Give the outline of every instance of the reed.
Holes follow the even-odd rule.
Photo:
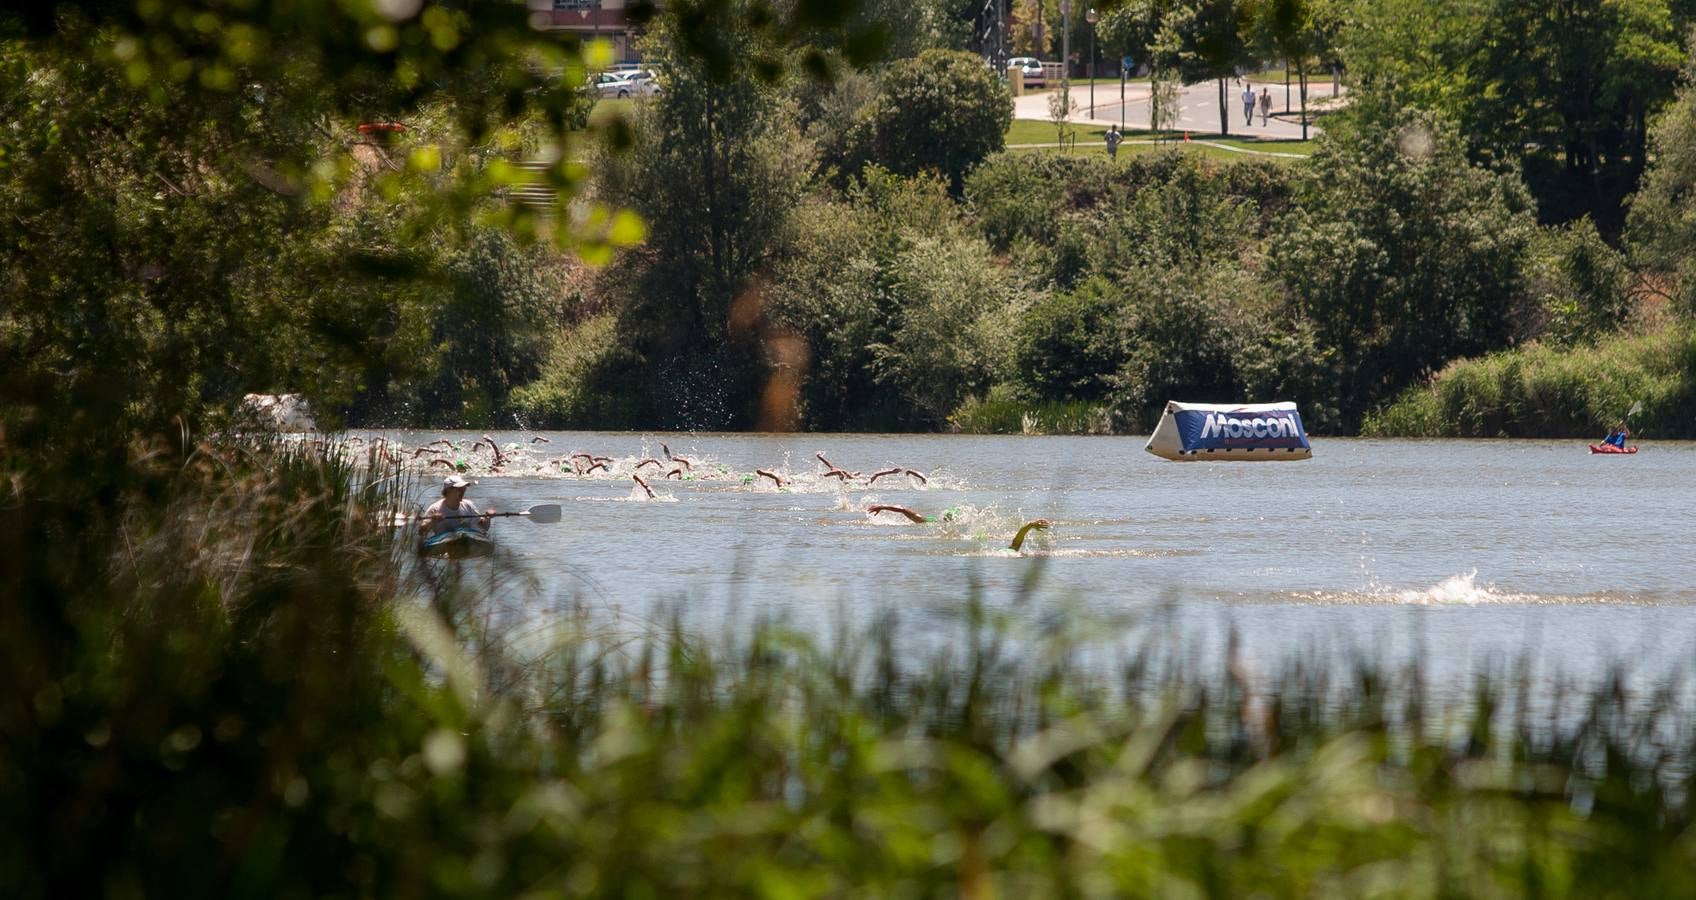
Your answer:
[[[1645,438],[1684,439],[1696,437],[1696,419],[1689,414],[1696,402],[1696,330],[1675,324],[1649,334],[1613,336],[1592,347],[1560,348],[1537,345],[1450,364],[1428,384],[1410,389],[1391,404],[1369,416],[1361,428],[1365,435],[1388,437],[1599,437],[1640,403],[1641,409],[1629,422],[1633,432]]]
[[[963,433],[980,434],[1072,435],[1111,434],[1115,432],[1112,415],[1104,405],[1084,401],[1066,400],[1028,400],[1012,396],[1013,392],[994,387],[985,396],[970,398],[949,416],[949,423]]]
[[[212,448],[130,464],[124,487],[81,533],[62,530],[75,516],[40,480],[7,495],[9,565],[0,606],[0,892],[7,896],[335,897],[848,896],[1679,896],[1696,859],[1688,791],[1696,718],[1684,693],[1540,681],[1526,667],[1494,670],[1459,699],[1427,692],[1419,669],[1303,661],[1257,676],[1232,654],[1217,664],[1191,660],[1158,635],[1137,639],[1036,609],[1049,601],[1036,574],[1010,610],[989,610],[965,584],[953,625],[927,620],[935,649],[915,650],[910,625],[893,614],[827,639],[770,621],[702,638],[674,618],[625,631],[568,606],[544,634],[515,639],[502,611],[529,602],[525,578],[498,559],[493,580],[416,567],[384,517],[408,492],[397,472],[305,448]]]

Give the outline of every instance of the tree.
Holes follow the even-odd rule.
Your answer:
[[[1653,128],[1650,140],[1652,161],[1635,196],[1630,199],[1626,244],[1635,262],[1653,276],[1645,281],[1653,288],[1660,290],[1686,315],[1696,315],[1696,215],[1691,211],[1696,210],[1696,60],[1686,68],[1687,80],[1674,101]]]
[[[1187,84],[1211,78],[1217,81],[1221,134],[1229,135],[1229,111],[1227,97],[1227,81],[1253,62],[1241,20],[1242,0],[1180,0],[1166,14],[1164,27],[1174,47],[1181,74]]]
[[[1447,0],[1441,4],[1404,0],[1368,0],[1357,5],[1338,39],[1340,53],[1361,89],[1383,93],[1391,107],[1412,106],[1437,112],[1460,125],[1474,159],[1520,162],[1546,221],[1563,222],[1589,214],[1605,236],[1619,233],[1621,199],[1630,193],[1645,166],[1648,123],[1670,101],[1689,12],[1667,0],[1575,0],[1559,3],[1517,3],[1506,0]]]
[[[1308,68],[1316,58],[1329,53],[1335,26],[1330,7],[1321,0],[1249,0],[1244,11],[1251,43],[1268,48],[1297,69],[1303,141],[1308,138],[1307,91]]]
[[[748,401],[761,366],[748,334],[731,334],[731,306],[750,289],[752,276],[764,267],[813,167],[813,146],[802,138],[769,63],[778,51],[757,28],[729,26],[715,31],[729,62],[715,73],[706,60],[680,54],[678,31],[700,9],[688,3],[670,4],[649,35],[646,52],[663,74],[664,89],[656,104],[638,107],[634,121],[635,145],[629,156],[604,158],[602,195],[609,204],[634,208],[649,224],[647,242],[621,261],[632,274],[620,326],[643,367],[629,374],[632,392],[654,391],[652,410],[659,419],[625,424],[657,424],[673,427],[738,427],[750,423]]]
[[[1529,196],[1517,176],[1472,166],[1454,129],[1425,114],[1402,112],[1382,120],[1376,128],[1328,132],[1269,259],[1268,271],[1282,283],[1293,312],[1312,324],[1319,347],[1335,351],[1341,377],[1333,395],[1345,428],[1353,428],[1366,410],[1457,357],[1478,355],[1508,345],[1512,310],[1526,301],[1526,259],[1535,226]]]
[[[876,96],[859,116],[864,159],[897,174],[914,175],[927,170],[940,172],[957,191],[967,170],[1001,148],[1012,117],[1012,100],[1003,78],[987,69],[979,57],[959,51],[931,50],[892,65],[880,81]]]

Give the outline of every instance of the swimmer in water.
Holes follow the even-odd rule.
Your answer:
[[[633,474],[632,477],[636,484],[641,487],[646,494],[648,499],[656,499],[656,494],[647,483],[638,475]]]
[[[504,466],[506,462],[506,458],[502,453],[497,443],[489,435],[485,434],[481,438],[487,442],[494,456],[494,465],[498,468]]]
[[[894,475],[901,474],[904,470],[897,467],[877,471],[867,478],[867,485],[874,484],[879,478]]]
[[[771,479],[777,487],[783,487],[788,483],[780,476],[768,470],[760,469],[755,471],[758,476]]]
[[[908,508],[895,505],[880,504],[868,507],[867,513],[873,515],[882,512],[891,512],[899,514],[918,524],[923,524],[929,521],[926,517]]]
[[[846,479],[858,478],[861,473],[857,472],[852,472],[839,468],[829,461],[820,451],[816,451],[815,456],[826,468],[825,476],[842,477]]]
[[[1017,531],[1010,545],[1010,549],[1016,552],[1020,551],[1029,532],[1033,530],[1048,530],[1052,524],[1048,519],[1037,519],[1026,523]]]

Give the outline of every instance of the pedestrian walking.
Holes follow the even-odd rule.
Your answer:
[[[1256,95],[1252,89],[1252,84],[1245,83],[1244,91],[1241,96],[1245,118],[1245,126],[1252,126],[1253,122],[1256,99]]]
[[[1111,159],[1116,160],[1117,149],[1122,140],[1122,135],[1114,126],[1110,125],[1105,135],[1105,139],[1107,151]]]
[[[1264,88],[1259,97],[1259,103],[1262,119],[1262,127],[1266,126],[1269,116],[1272,103],[1272,98],[1268,89]]]

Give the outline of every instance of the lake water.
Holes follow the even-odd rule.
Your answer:
[[[639,623],[674,608],[699,629],[771,614],[809,631],[895,606],[918,641],[932,621],[942,633],[974,583],[988,604],[1032,619],[1067,605],[1108,620],[1160,621],[1171,639],[1216,651],[1233,631],[1251,656],[1264,659],[1302,652],[1417,654],[1437,668],[1465,670],[1526,650],[1569,675],[1596,672],[1618,663],[1665,673],[1696,659],[1696,564],[1689,541],[1696,514],[1696,443],[1649,443],[1631,457],[1591,456],[1580,441],[1453,441],[1315,440],[1313,460],[1275,463],[1173,463],[1144,453],[1144,438],[915,435],[789,435],[500,432],[493,435],[512,457],[499,473],[469,433],[387,432],[387,439],[411,446],[442,439],[461,442],[447,457],[464,461],[479,481],[471,499],[507,510],[542,503],[563,504],[565,520],[549,527],[503,519],[495,528],[504,549],[536,575],[544,596],[577,599],[611,620]],[[561,458],[578,451],[611,458],[611,471],[561,475]],[[1039,517],[1053,523],[1015,554],[1007,545],[1021,523]],[[661,442],[695,464],[689,478],[670,478]],[[916,525],[898,514],[866,512],[874,504],[900,504],[937,521]],[[824,475],[814,452],[863,477],[850,485]],[[865,485],[864,477],[889,466],[916,470],[926,482],[902,474]],[[650,500],[629,474],[650,456],[640,470],[658,496]],[[1041,571],[1037,593],[1017,599],[1034,568]],[[760,468],[786,479],[782,488],[754,472]],[[434,499],[433,479],[418,500]]]

